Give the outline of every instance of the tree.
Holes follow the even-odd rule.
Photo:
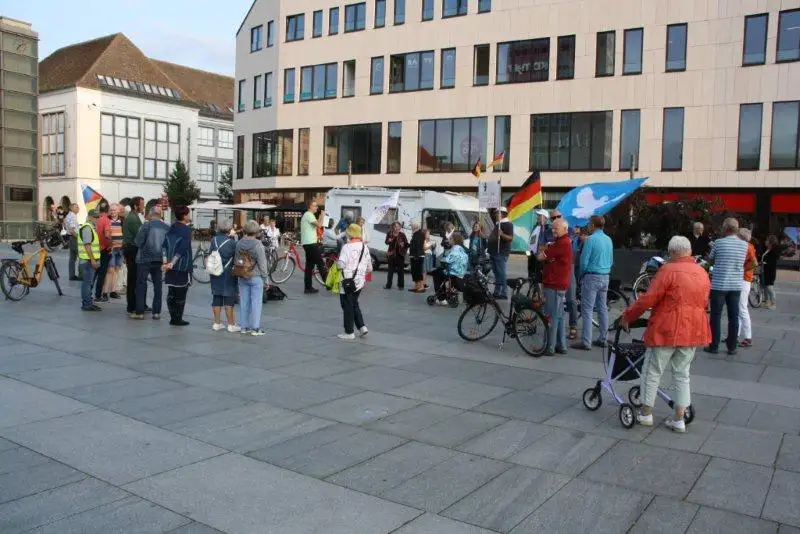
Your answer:
[[[200,190],[190,176],[184,163],[179,160],[167,179],[163,189],[168,198],[171,207],[182,205],[183,206],[189,206],[200,198],[201,193]]]
[[[232,170],[229,168],[224,171],[219,180],[217,190],[217,195],[223,203],[233,203],[234,199],[234,195],[232,183]]]

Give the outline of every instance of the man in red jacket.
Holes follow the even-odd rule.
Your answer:
[[[564,309],[566,294],[570,281],[573,257],[571,241],[568,234],[568,224],[562,217],[553,221],[552,228],[554,242],[547,244],[545,248],[538,253],[537,257],[543,264],[543,280],[545,303],[545,312],[550,322],[550,327],[545,355],[551,356],[555,353],[566,354],[567,343],[564,316]]]

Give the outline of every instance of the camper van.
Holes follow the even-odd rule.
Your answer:
[[[385,238],[393,222],[400,222],[409,240],[411,236],[411,222],[416,221],[429,230],[433,242],[440,243],[445,233],[444,226],[447,221],[452,222],[456,228],[467,239],[474,221],[479,220],[487,234],[493,228],[486,210],[479,210],[477,197],[454,193],[423,190],[400,190],[398,206],[389,210],[380,222],[373,225],[368,221],[376,209],[389,199],[398,189],[359,187],[357,188],[334,188],[327,193],[325,204],[326,214],[335,225],[343,218],[353,222],[361,215],[367,220],[366,226],[373,263],[375,268],[387,262]],[[442,254],[442,247],[437,247],[437,254]]]

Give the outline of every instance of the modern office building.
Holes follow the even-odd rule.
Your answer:
[[[164,182],[178,160],[183,160],[206,200],[216,199],[218,178],[227,170],[232,169],[234,152],[233,113],[234,79],[229,77],[148,58],[124,35],[119,33],[56,50],[39,65],[40,84],[41,152],[40,207],[45,214],[53,204],[68,205],[75,200],[81,203],[81,187],[87,184],[112,202],[140,195],[150,202],[162,196]]]
[[[800,110],[800,0],[434,0],[371,0],[349,3],[332,0],[255,0],[237,32],[235,129],[238,147],[235,186],[240,200],[264,199],[276,203],[299,202],[331,187],[348,185],[424,188],[468,192],[477,189],[471,170],[479,159],[484,166],[501,152],[505,162],[486,172],[500,174],[505,191],[510,193],[534,170],[540,170],[547,204],[554,204],[563,192],[584,182],[621,180],[631,175],[650,177],[651,202],[687,194],[719,195],[730,209],[755,215],[764,225],[772,212],[773,224],[800,223],[800,160],[798,154]]]
[[[32,24],[0,16],[0,106],[0,183],[2,190],[0,197],[0,218],[6,230],[11,225],[29,223],[36,219],[37,181],[37,146],[38,132],[37,109],[38,81],[38,34],[32,30]]]

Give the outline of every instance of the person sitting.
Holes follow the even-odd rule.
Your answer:
[[[467,270],[469,261],[465,248],[463,246],[464,240],[462,235],[458,232],[454,232],[450,237],[452,245],[450,249],[445,252],[442,260],[443,266],[436,269],[432,272],[435,294],[440,305],[448,305],[447,301],[440,292],[445,280],[449,280],[453,287],[459,291],[463,290],[463,278]]]

